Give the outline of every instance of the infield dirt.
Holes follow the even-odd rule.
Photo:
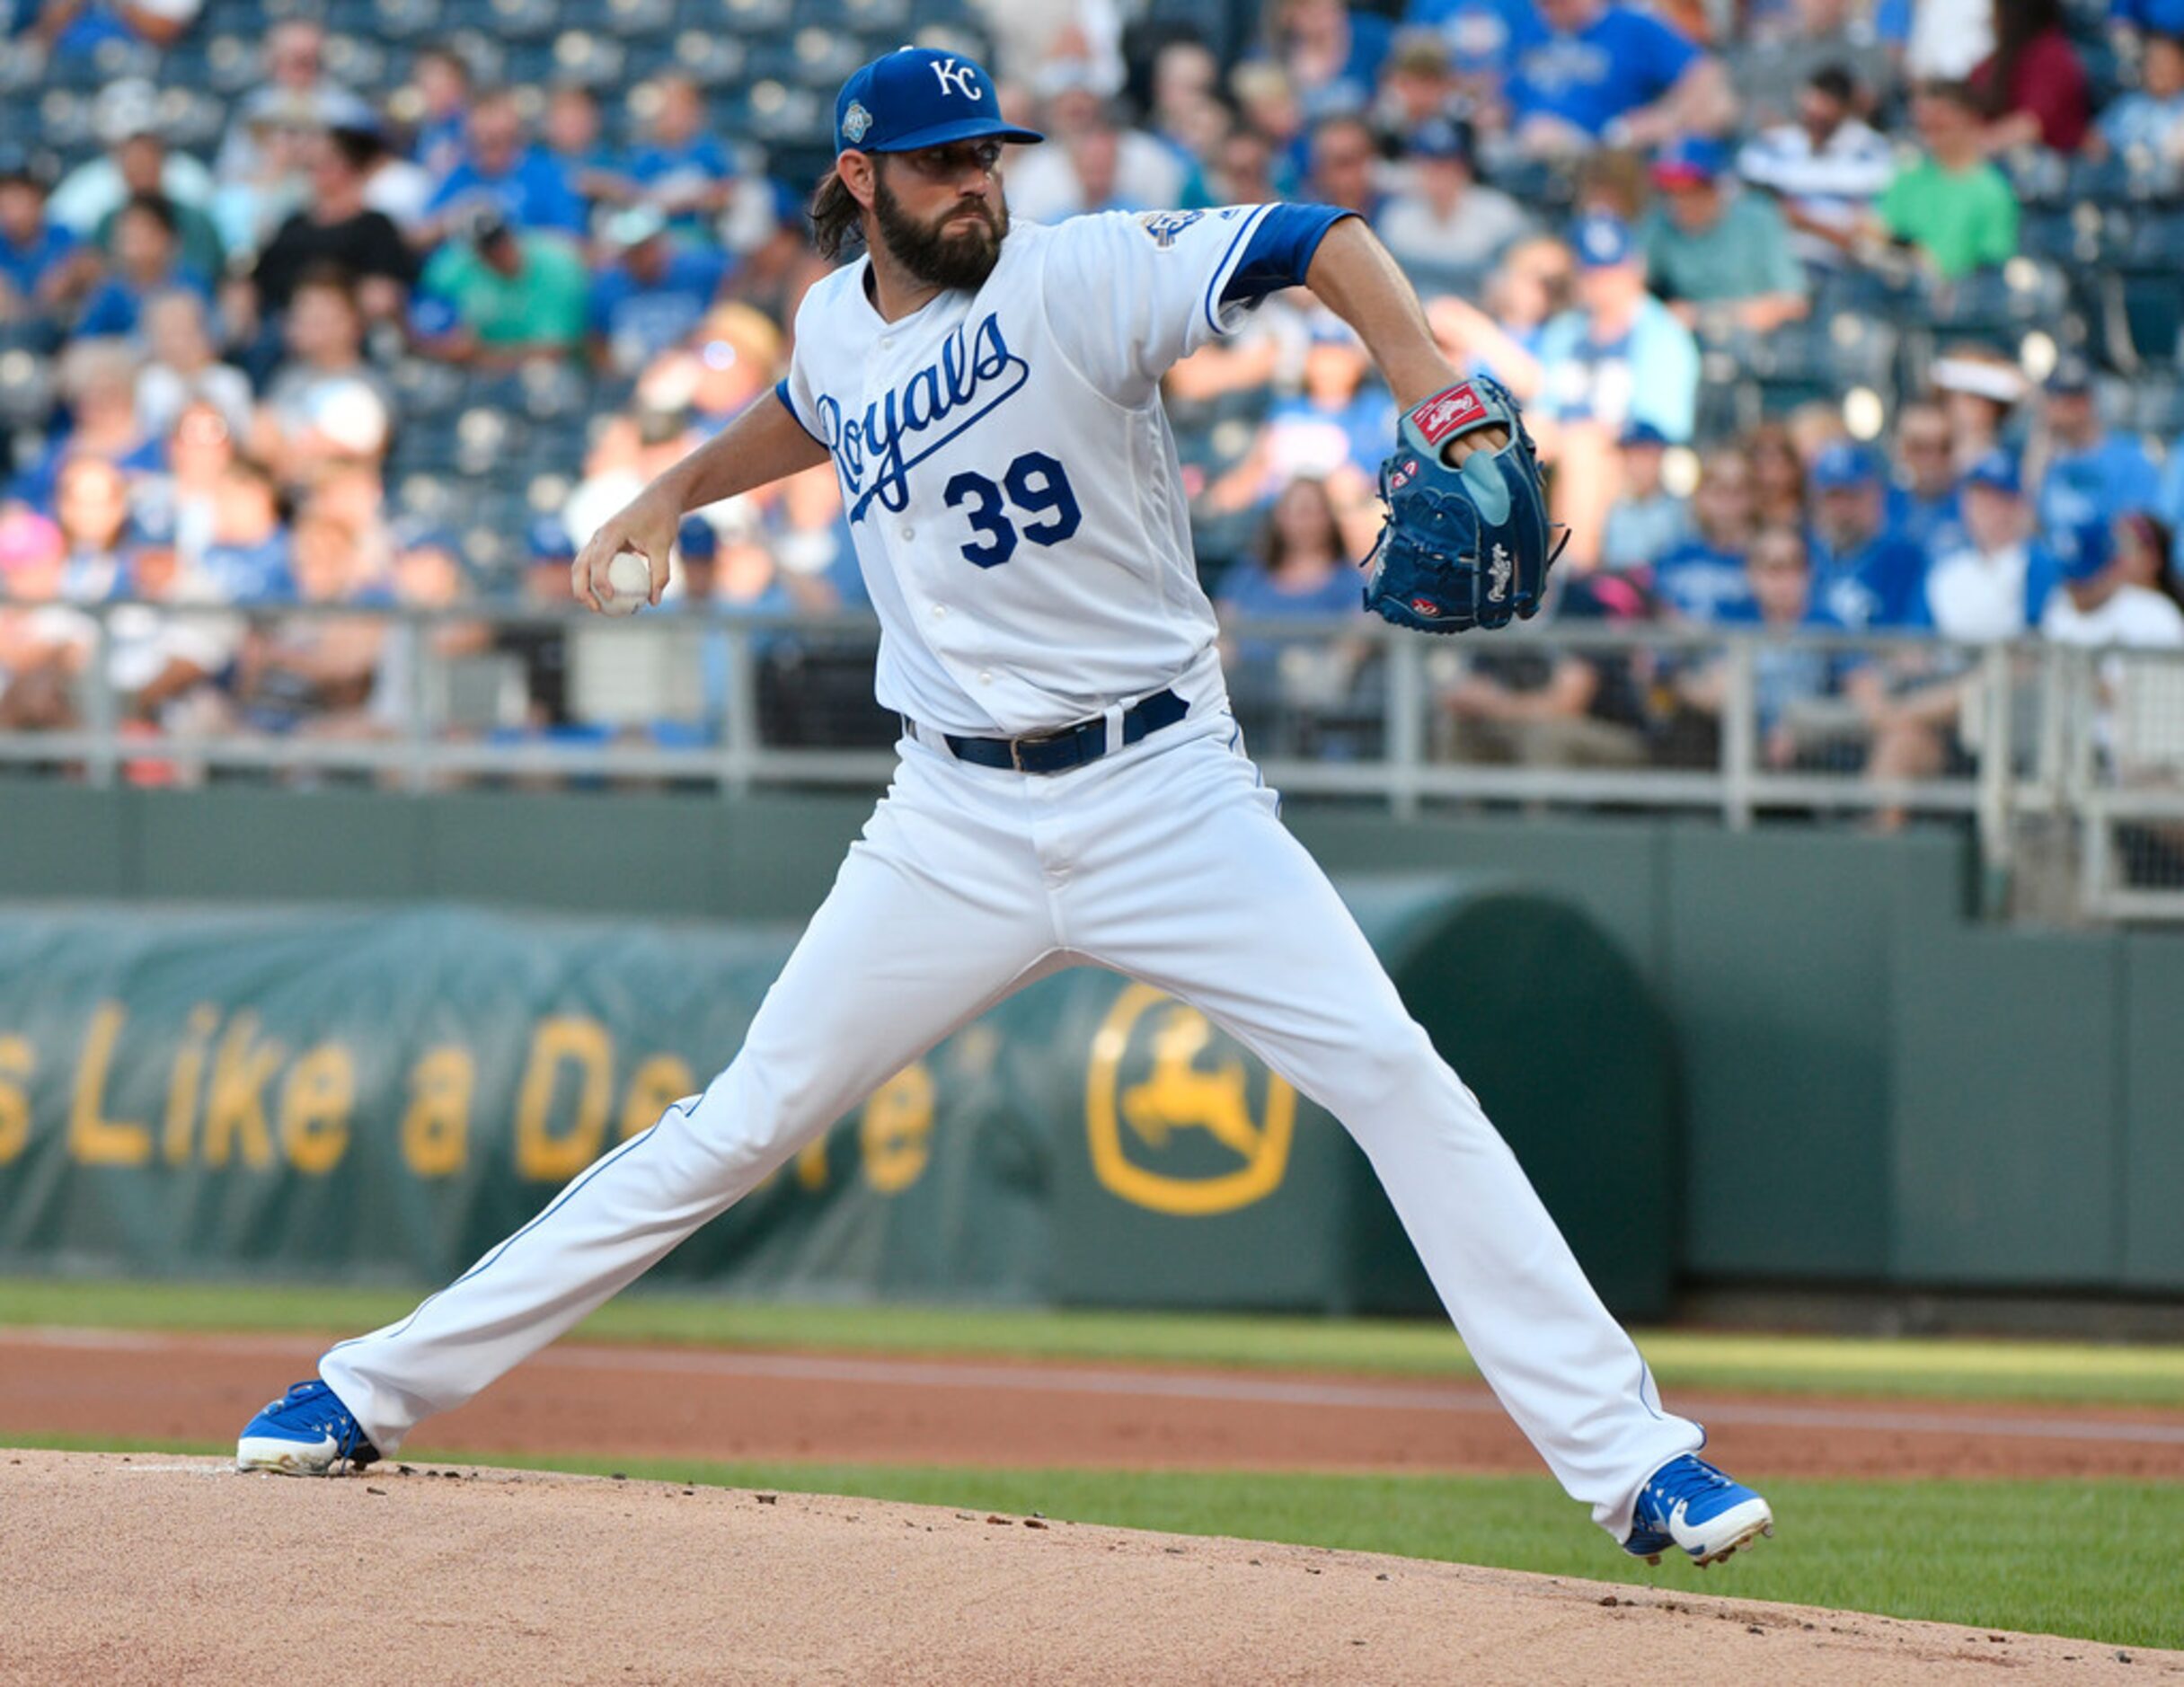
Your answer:
[[[859,1500],[503,1471],[393,1470],[324,1481],[236,1475],[219,1460],[23,1452],[0,1454],[0,1559],[11,1571],[0,1640],[0,1683],[217,1681],[243,1687],[333,1675],[349,1683],[452,1682],[989,1683],[1533,1683],[1625,1679],[1633,1658],[1671,1658],[1678,1683],[1981,1682],[2006,1669],[2029,1681],[2078,1683],[2184,1678],[2184,1653],[2117,1650],[2083,1641],[1629,1588],[1352,1552],[1154,1533]]]

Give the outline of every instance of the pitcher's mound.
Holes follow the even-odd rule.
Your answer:
[[[482,1470],[372,1472],[333,1481],[237,1476],[218,1461],[25,1452],[0,1454],[0,1559],[8,1568],[0,1682],[415,1683],[431,1682],[984,1683],[1587,1683],[1658,1674],[1685,1687],[1757,1681],[1868,1683],[1905,1678],[1994,1683],[1997,1664],[2038,1670],[2038,1679],[2145,1681],[2184,1656],[2136,1652],[2128,1666],[2097,1644],[1578,1582],[1374,1555],[1122,1530],[859,1500]]]

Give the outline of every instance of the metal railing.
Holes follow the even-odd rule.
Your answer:
[[[2029,870],[2070,876],[2068,903],[2089,918],[2184,919],[2184,653],[2095,651],[2034,642],[1963,649],[1914,638],[1530,623],[1499,633],[1432,640],[1353,620],[1248,622],[1225,629],[1232,701],[1269,781],[1293,795],[1381,801],[1398,817],[1449,807],[1706,811],[1734,829],[1767,816],[1959,818],[1976,830],[1996,906]],[[871,701],[871,618],[653,612],[617,623],[575,612],[484,605],[435,611],[303,606],[251,610],[164,605],[107,605],[75,611],[66,683],[44,685],[42,714],[24,702],[25,673],[0,674],[0,769],[34,768],[93,783],[349,780],[419,792],[478,782],[673,785],[733,794],[763,785],[880,787],[893,765],[893,721]],[[333,623],[376,624],[378,653],[338,705],[297,700],[292,685],[270,711],[258,693]],[[165,637],[190,626],[205,676],[146,704]],[[559,724],[540,719],[544,675],[564,693]]]

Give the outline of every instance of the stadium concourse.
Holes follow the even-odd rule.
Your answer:
[[[601,744],[628,728],[600,721],[570,682],[569,633],[551,623],[464,622],[469,603],[565,608],[570,545],[643,481],[764,392],[782,368],[800,293],[821,269],[801,207],[828,158],[832,93],[848,68],[908,39],[991,57],[1007,106],[1053,142],[1012,163],[1014,214],[1039,219],[1293,198],[1346,205],[1370,218],[1426,295],[1450,354],[1522,398],[1553,465],[1557,511],[1576,532],[1553,620],[2184,647],[2184,0],[1413,0],[1408,11],[1271,0],[1262,15],[1170,0],[1118,7],[970,0],[31,0],[0,54],[0,732],[68,731],[115,700],[130,738],[252,735],[353,741],[393,736],[420,660],[492,659],[507,681],[464,716],[491,742]],[[1169,384],[1206,583],[1229,617],[1327,616],[1353,611],[1393,408],[1358,348],[1332,322],[1278,298]],[[1724,683],[1711,662],[1501,649],[1435,670],[1432,755],[1456,760],[1703,765]],[[1768,765],[1922,778],[1962,759],[1952,725],[1961,662],[1902,654],[1888,663],[1798,652],[1758,673],[1755,738]],[[675,610],[717,625],[743,612],[830,612],[864,600],[835,485],[826,470],[709,512],[685,530]],[[1315,654],[1233,640],[1231,686],[1247,720],[1277,721],[1270,747],[1330,758],[1370,751],[1378,654],[1331,640]],[[771,635],[756,646],[760,701],[799,741],[881,743],[861,651]],[[652,735],[701,744],[721,734],[735,649],[701,640],[694,698]],[[407,628],[329,623],[296,606],[454,611],[423,652]],[[203,777],[172,760],[125,763],[143,781]],[[1824,744],[1799,736],[1800,705],[1827,703]],[[123,599],[99,644],[81,611]],[[103,651],[100,710],[83,672]]]

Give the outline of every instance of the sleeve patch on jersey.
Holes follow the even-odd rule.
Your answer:
[[[1163,250],[1170,249],[1180,234],[1204,216],[1203,211],[1193,210],[1140,213],[1136,219],[1147,235]]]
[[[1410,414],[1428,444],[1438,446],[1461,428],[1480,423],[1486,416],[1484,402],[1468,382],[1429,399]]]

